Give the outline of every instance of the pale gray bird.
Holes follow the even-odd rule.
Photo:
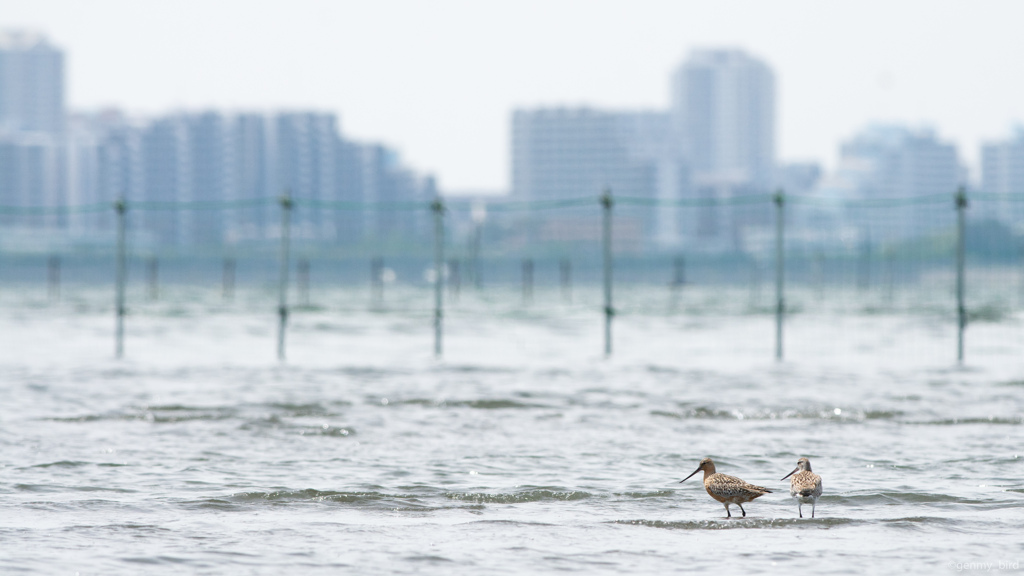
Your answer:
[[[800,518],[803,518],[802,513],[802,504],[807,503],[812,503],[812,518],[814,518],[816,502],[822,493],[822,484],[821,477],[811,471],[811,465],[808,458],[803,457],[798,460],[797,467],[783,478],[782,481],[792,476],[790,492],[791,496],[797,499]]]

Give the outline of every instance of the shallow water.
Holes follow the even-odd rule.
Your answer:
[[[113,361],[109,290],[80,288],[53,305],[27,291],[0,295],[2,363],[0,367],[0,571],[7,573],[375,573],[702,572],[941,573],[974,570],[989,563],[1014,572],[1024,558],[1024,339],[1019,312],[971,327],[966,366],[955,366],[952,320],[929,309],[812,308],[789,319],[786,363],[772,362],[772,317],[723,292],[690,292],[670,311],[661,288],[623,291],[613,359],[603,360],[596,292],[581,292],[572,305],[540,291],[526,308],[513,291],[463,295],[447,317],[444,361],[431,358],[430,293],[414,289],[391,291],[382,309],[371,309],[363,292],[317,293],[318,306],[296,311],[288,334],[289,363],[274,359],[273,294],[253,291],[226,305],[213,290],[168,287],[159,303],[133,299],[124,361]],[[724,508],[706,495],[697,477],[680,484],[704,455],[714,457],[720,471],[776,490],[746,506],[748,517],[724,519]],[[825,487],[815,519],[800,519],[782,478],[802,455],[810,458]],[[742,302],[735,309],[707,304],[721,300]]]

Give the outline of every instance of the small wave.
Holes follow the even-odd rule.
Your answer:
[[[510,493],[449,493],[445,495],[448,499],[486,504],[513,504],[546,501],[573,501],[587,499],[593,495],[585,491],[549,489],[541,488],[539,489],[531,489]]]
[[[408,375],[411,371],[400,368],[388,368],[365,366],[341,366],[331,371],[332,373],[340,374],[354,378],[368,380],[378,380],[396,376]]]
[[[303,436],[323,436],[343,438],[354,436],[356,433],[354,429],[349,427],[340,427],[323,424],[325,425],[314,427],[304,428],[298,433]]]
[[[326,501],[355,503],[376,501],[388,499],[412,499],[417,497],[409,495],[400,495],[388,494],[374,491],[356,492],[332,491],[324,491],[313,489],[303,489],[301,490],[283,490],[268,492],[245,492],[232,495],[230,500],[240,502],[247,502],[270,501],[278,502],[301,501]]]
[[[540,527],[556,526],[556,524],[538,521],[515,520],[501,519],[486,519],[484,520],[475,520],[468,523],[471,524],[499,525],[518,526],[528,526],[533,527],[542,526]]]
[[[676,496],[678,494],[673,490],[657,490],[659,491],[641,492],[631,492],[617,493],[616,496],[638,499],[647,498],[655,498]]]
[[[544,408],[545,406],[508,399],[451,400],[437,400],[421,398],[408,398],[410,399],[388,400],[387,405],[397,405],[418,406],[434,408],[456,408],[460,407],[486,410],[495,409],[511,409]],[[370,402],[376,404],[377,399]]]
[[[991,501],[966,498],[938,493],[892,492],[874,492],[876,493],[855,494],[823,495],[822,501],[832,500],[850,504],[876,505],[881,504],[952,504],[975,505],[990,504]]]
[[[676,368],[668,366],[662,366],[650,364],[645,366],[645,370],[649,373],[656,374],[662,374],[675,375],[682,374],[682,371]]]
[[[207,509],[221,511],[239,511],[244,509],[239,504],[231,501],[217,498],[210,498],[206,499],[183,501],[183,505],[189,508]]]
[[[920,425],[950,426],[959,425],[989,424],[1008,425],[1019,425],[1024,424],[1024,417],[1010,417],[1012,418],[991,416],[989,417],[971,417],[961,418],[939,419],[935,420],[907,422],[907,424]]]
[[[446,402],[450,406],[455,406],[472,408],[477,409],[509,409],[540,408],[544,406],[535,404],[520,402],[515,400],[505,399],[487,399],[483,400],[477,400]]]
[[[880,522],[887,525],[895,527],[915,530],[934,525],[939,526],[943,526],[958,527],[962,524],[961,520],[950,518],[921,516],[912,517],[881,519]]]
[[[223,407],[190,407],[178,405],[171,405],[167,406],[150,406],[142,407],[128,411],[118,411],[100,414],[89,414],[80,416],[45,418],[46,421],[70,423],[85,423],[107,421],[142,421],[156,423],[173,423],[193,421],[218,421],[235,417],[236,413],[234,409]]]
[[[863,412],[864,418],[868,420],[889,420],[898,418],[906,414],[902,411],[894,410],[871,410]]]
[[[317,402],[313,403],[301,403],[271,402],[260,406],[270,409],[275,412],[284,412],[283,416],[292,417],[327,417],[335,415],[335,411],[330,409],[329,407]],[[333,403],[343,406],[349,406],[350,402],[338,401]]]
[[[329,491],[313,489],[304,489],[300,490],[281,490],[269,492],[246,492],[234,494],[227,499],[231,502],[245,504],[268,503],[275,505],[282,505],[306,503],[334,503],[383,508],[398,511],[428,511],[439,510],[450,507],[428,505],[423,503],[420,495],[408,494],[396,494],[373,491]],[[215,505],[222,506],[223,498]],[[468,506],[474,510],[480,506]]]
[[[678,412],[674,411],[652,410],[651,414],[657,416],[669,417],[679,419],[736,419],[736,414],[729,411],[705,407],[697,407],[684,411]]]
[[[123,561],[137,564],[156,565],[172,565],[191,564],[195,562],[189,559],[163,555],[150,557],[126,557],[122,558]]]
[[[516,369],[501,367],[495,367],[472,365],[441,365],[435,368],[435,371],[450,373],[471,374],[512,374],[520,371]]]
[[[825,518],[783,519],[775,518],[736,517],[716,519],[680,521],[646,520],[642,519],[634,520],[617,520],[611,522],[617,524],[643,526],[655,528],[678,530],[714,530],[737,529],[768,529],[817,527],[824,528],[860,524],[865,522],[846,518]]]
[[[443,406],[447,403],[442,400],[435,400],[419,398],[413,398],[411,399],[389,400],[388,405],[395,405],[422,406],[429,407],[439,407]]]
[[[14,484],[14,489],[19,491],[44,493],[49,492],[98,492],[129,493],[136,493],[136,490],[121,488],[94,486],[85,486],[81,485],[77,486],[37,484]]]
[[[654,410],[650,411],[650,415],[679,419],[744,420],[788,420],[815,419],[841,421],[881,420],[890,420],[899,418],[905,413],[901,411],[887,410],[871,410],[867,411],[847,410],[826,407],[800,410],[742,410],[736,409],[730,410],[699,406],[683,411],[676,411]]]
[[[63,531],[82,531],[89,532],[104,531],[119,532],[124,531],[150,533],[161,533],[172,532],[167,528],[150,524],[122,523],[120,524],[94,525],[77,525],[64,527]]]
[[[96,465],[94,466],[107,467],[118,467],[127,466],[127,464],[119,463],[99,463],[83,461],[73,461],[64,460],[60,461],[46,463],[42,463],[29,466],[26,468],[71,468]]]
[[[441,556],[431,555],[414,555],[412,556],[407,556],[403,559],[412,562],[441,563],[449,563],[454,561],[452,560]]]

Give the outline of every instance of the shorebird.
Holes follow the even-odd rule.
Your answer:
[[[807,503],[812,503],[812,518],[814,518],[816,500],[822,495],[822,484],[820,476],[811,471],[811,465],[808,458],[802,456],[797,463],[797,467],[783,478],[782,480],[792,476],[791,482],[790,493],[792,497],[797,498],[800,518],[803,518],[802,513],[802,504]]]
[[[680,481],[680,484],[702,470],[704,471],[703,483],[708,494],[716,500],[724,504],[727,513],[727,517],[731,518],[730,504],[738,504],[744,518],[746,514],[741,504],[749,502],[763,495],[772,491],[766,488],[750,484],[736,477],[716,473],[715,465],[710,458],[703,458],[696,470],[687,477]]]

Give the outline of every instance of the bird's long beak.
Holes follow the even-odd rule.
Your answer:
[[[798,466],[788,474],[781,479],[782,480],[784,480],[793,474],[800,470],[800,467]]]
[[[688,476],[679,482],[680,483],[684,482],[691,477],[701,470],[700,469],[699,466],[697,470],[696,470]]]

